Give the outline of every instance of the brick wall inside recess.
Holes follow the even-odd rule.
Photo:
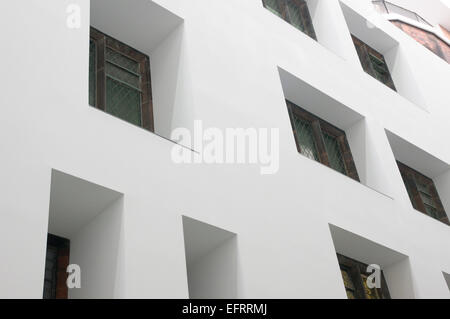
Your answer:
[[[450,40],[450,31],[448,30],[444,27],[440,25],[441,26],[439,26],[445,35],[447,36],[448,40]]]
[[[402,30],[408,34],[417,41],[437,55],[441,58],[445,60],[450,64],[450,46],[434,34],[411,25],[400,21],[390,21],[395,25]],[[445,30],[449,35],[450,36],[449,30]]]

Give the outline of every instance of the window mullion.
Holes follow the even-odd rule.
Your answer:
[[[150,62],[148,58],[146,58],[140,62],[141,82],[141,92],[142,90],[141,99],[141,104],[142,112],[141,110],[142,121],[143,127],[153,132],[154,132],[154,127],[153,108],[151,82],[150,66]]]
[[[313,134],[316,144],[318,152],[319,160],[320,158],[321,163],[329,167],[330,167],[329,159],[328,156],[323,138],[323,136],[319,120],[313,120],[311,124],[313,132]]]
[[[106,83],[105,60],[106,38],[103,34],[97,41],[97,68],[96,72],[97,76],[96,80],[97,86],[97,100],[96,107],[106,112]]]
[[[416,182],[415,174],[412,172],[408,172],[406,175],[406,180],[410,189],[413,199],[414,202],[416,207],[415,208],[424,213],[427,214],[426,208],[422,199],[419,192]]]
[[[379,78],[377,72],[376,72],[372,63],[370,60],[370,53],[371,49],[365,44],[363,44],[364,55],[365,55],[368,62],[367,66],[369,69],[369,71],[372,76],[373,77],[379,80],[382,80],[380,79]]]
[[[305,33],[315,40],[317,40],[317,36],[316,36],[314,28],[308,6],[306,1],[294,0],[298,4],[301,16],[301,18]]]
[[[374,72],[370,61],[367,45],[352,34],[352,38],[362,66],[364,71],[369,74],[373,76],[374,76]]]
[[[365,299],[367,298],[362,280],[361,273],[359,266],[359,265],[352,261],[352,265],[350,269],[350,272],[355,289],[357,299]]]
[[[292,104],[288,101],[286,99],[286,102],[288,106],[288,111],[291,122],[291,126],[293,131],[295,141],[298,152],[301,153],[301,148],[298,139],[297,131],[295,127],[295,116],[294,116],[292,108],[293,108]]]
[[[436,187],[432,184],[430,183],[428,186],[428,188],[432,197],[432,199],[435,204],[436,210],[438,211],[439,217],[440,218],[442,219],[443,218],[445,219],[447,217],[443,206],[437,191]]]
[[[286,0],[277,0],[279,5],[280,11],[280,13],[282,17],[285,21],[290,22],[290,20],[288,16],[288,13],[287,4]]]
[[[354,179],[359,182],[360,181],[359,176],[357,172],[356,166],[353,160],[353,157],[351,153],[350,147],[347,140],[346,141],[345,135],[341,135],[336,138],[337,141],[342,154],[343,161],[347,175],[348,176]]]

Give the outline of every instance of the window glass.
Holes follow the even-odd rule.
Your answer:
[[[341,269],[341,272],[346,290],[347,295],[348,299],[356,299],[355,292],[355,288],[350,276],[347,270]]]
[[[296,4],[291,0],[287,0],[286,2],[289,19],[291,24],[300,30],[304,32],[305,30],[301,13],[299,6]]]
[[[68,264],[69,266],[70,245],[70,241],[64,238],[58,237],[48,233],[47,241],[46,256],[44,277],[43,294],[44,299],[68,299],[68,290],[66,282],[68,275],[66,271]]]
[[[89,70],[89,104],[129,123],[145,128],[150,131],[154,131],[153,114],[153,109],[150,78],[150,65],[148,56],[115,39],[110,37],[96,29],[91,27],[90,57]]]
[[[353,35],[352,34],[352,38],[360,60],[361,64],[363,67],[364,71],[387,86],[396,91],[396,88],[392,79],[390,72],[383,55]]]
[[[333,136],[327,133],[328,132],[323,132],[323,136],[326,149],[328,156],[329,163],[332,168],[344,174],[346,173],[345,167],[342,155],[337,139]]]
[[[56,281],[57,269],[56,271],[57,263],[57,247],[48,244],[47,248],[45,268],[44,283],[44,288],[43,299],[51,299],[56,297]]]
[[[138,90],[140,89],[140,79],[139,75],[134,74],[125,70],[122,68],[108,62],[106,64],[106,76],[131,87]]]
[[[297,135],[298,141],[302,154],[307,157],[314,160],[318,161],[319,159],[318,154],[313,135],[312,127],[310,123],[305,120],[295,117],[295,128]]]
[[[450,224],[444,208],[440,199],[435,185],[432,179],[425,176],[411,168],[399,162],[397,162],[404,183],[413,206],[417,210],[447,224]]]
[[[381,279],[380,277],[381,287],[377,288],[369,288],[367,281],[368,277],[372,274],[366,272],[367,270],[367,265],[363,263],[339,254],[337,255],[342,276],[348,299],[390,299],[390,295],[384,276],[383,271],[381,271]]]
[[[345,132],[287,100],[286,101],[295,139],[299,153],[311,159],[319,162],[359,182],[359,177],[348,143]]]
[[[278,0],[264,0],[263,2],[265,7],[270,11],[275,14],[279,16],[280,17],[282,17],[281,10],[278,3]]]
[[[106,112],[117,117],[136,125],[141,126],[141,94],[138,90],[108,76],[106,83]]]
[[[115,64],[125,69],[126,70],[139,76],[138,72],[139,72],[139,63],[115,51],[110,48],[107,48],[105,54],[106,60],[110,63]]]
[[[270,11],[283,19],[312,38],[316,40],[316,36],[307,4],[305,0],[263,0],[264,7]]]

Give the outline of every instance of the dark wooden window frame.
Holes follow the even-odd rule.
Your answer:
[[[319,162],[331,168],[322,132],[325,132],[337,139],[345,168],[345,172],[347,176],[359,182],[360,181],[347,138],[344,131],[323,120],[293,103],[287,100],[286,101],[293,131],[298,152],[302,153],[301,147],[299,143],[295,126],[295,116],[310,123],[312,128],[312,131],[319,159]]]
[[[105,54],[106,48],[111,49],[128,58],[135,61],[139,64],[140,74],[141,106],[141,126],[149,131],[154,132],[154,120],[151,82],[150,61],[148,56],[117,40],[92,27],[90,29],[90,39],[96,43],[96,61],[95,65],[96,69],[96,90],[95,107],[103,111],[106,111],[106,74],[105,65],[106,61]]]
[[[57,252],[55,274],[54,273],[55,282],[51,283],[55,285],[52,298],[57,299],[68,299],[68,289],[66,281],[68,277],[67,268],[69,264],[70,248],[70,240],[50,234],[48,234],[47,241],[47,246],[51,245],[52,246],[57,248]]]
[[[312,20],[307,4],[305,0],[274,0],[278,5],[278,11],[282,18],[287,22],[292,25],[287,9],[286,1],[290,1],[295,4],[298,8],[301,15],[302,24],[303,26],[303,30],[296,28],[298,29],[306,34],[315,40],[317,40],[317,38],[312,21]],[[263,0],[263,7],[268,8],[265,0]],[[292,26],[296,27],[295,25]]]
[[[426,176],[406,165],[398,161],[397,162],[404,184],[407,190],[412,204],[415,209],[424,214],[440,221],[450,226],[450,222],[439,196],[437,189],[432,179]],[[438,213],[440,215],[436,218],[428,214],[424,203],[421,197],[417,186],[416,181],[418,181],[427,186]]]
[[[364,71],[373,77],[393,90],[397,91],[384,56],[376,50],[371,47],[358,38],[356,36],[352,35],[353,42],[354,44]],[[381,79],[377,76],[378,72],[376,71],[370,57],[371,56],[383,63],[387,71],[387,75],[385,79]]]
[[[355,289],[354,292],[356,299],[368,299],[364,289],[364,285],[362,280],[361,275],[368,275],[367,270],[368,265],[337,253],[340,269],[346,271],[349,275]],[[388,287],[382,269],[381,272],[381,288],[376,288],[381,299],[391,299]]]

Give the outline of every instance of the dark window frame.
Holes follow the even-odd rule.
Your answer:
[[[430,217],[440,221],[450,226],[450,222],[447,214],[444,208],[438,192],[434,182],[432,179],[415,170],[408,166],[398,161],[397,163],[404,183],[414,209]],[[426,206],[420,194],[417,184],[418,182],[427,187],[432,200],[435,206],[433,207],[438,215],[439,216],[433,216],[428,213]]]
[[[109,36],[91,26],[90,31],[90,40],[94,42],[96,50],[95,59],[96,76],[95,77],[95,85],[96,91],[94,107],[106,112],[106,57],[105,59],[106,49],[108,48],[138,63],[139,65],[141,100],[141,127],[154,133],[154,124],[153,105],[151,81],[150,60],[148,56],[144,54],[124,43]]]
[[[277,4],[278,10],[274,9],[278,14],[281,18],[290,24],[310,37],[317,41],[317,37],[314,28],[308,6],[305,0],[272,0]],[[295,25],[291,22],[291,18],[289,16],[287,6],[287,1],[295,5],[296,5],[301,15],[302,28]],[[264,7],[270,11],[273,9],[267,3],[268,0],[262,0]]]
[[[376,293],[378,298],[371,298],[366,294],[362,276],[364,275],[368,275],[367,270],[368,265],[340,254],[337,254],[338,261],[341,271],[346,271],[354,287],[353,294],[354,292],[355,299],[391,299],[387,283],[385,279],[383,271],[381,269],[381,288],[376,288]],[[345,286],[346,292],[349,289],[346,287]]]
[[[52,261],[55,263],[55,267],[52,270],[52,278],[49,280],[46,279],[44,274],[44,281],[50,281],[51,289],[50,296],[46,296],[44,287],[43,297],[51,299],[68,299],[68,289],[66,281],[68,277],[67,268],[69,266],[70,246],[70,240],[50,234],[49,233],[47,238],[46,257],[46,263],[45,267],[47,272],[48,260],[47,252],[50,246],[56,250],[56,258]]]
[[[352,39],[362,66],[364,71],[380,82],[384,84],[393,90],[397,91],[396,87],[392,78],[389,68],[383,55],[352,34]],[[373,64],[374,59],[378,60],[381,66],[377,67]],[[384,76],[376,69],[381,69],[385,72]]]
[[[298,138],[297,131],[295,127],[295,119],[296,117],[311,124],[314,141],[317,149],[318,161],[319,162],[333,169],[331,166],[323,137],[323,132],[335,138],[339,146],[339,150],[341,154],[343,163],[345,170],[343,174],[359,182],[360,182],[359,176],[356,168],[348,141],[345,132],[324,120],[303,109],[297,105],[287,100],[286,101],[287,107],[298,152],[303,155]]]

